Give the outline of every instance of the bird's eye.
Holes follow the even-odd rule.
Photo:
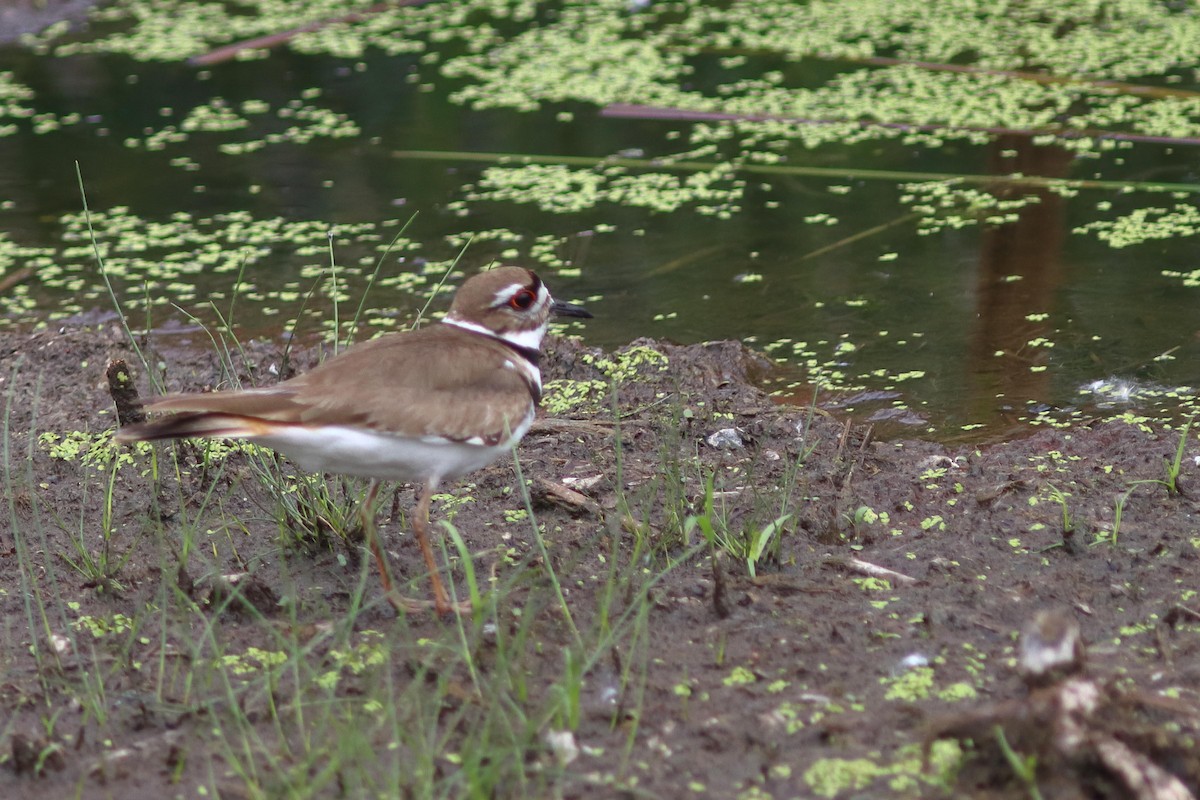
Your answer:
[[[536,299],[536,295],[531,291],[527,289],[522,289],[516,293],[510,298],[509,305],[513,308],[520,311],[525,311],[532,307]]]

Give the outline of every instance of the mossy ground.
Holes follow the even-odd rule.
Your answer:
[[[1027,788],[984,742],[942,741],[923,764],[921,746],[937,720],[1026,696],[1013,667],[1017,634],[1039,608],[1065,607],[1083,628],[1095,676],[1182,710],[1197,704],[1192,665],[1200,645],[1194,574],[1200,539],[1193,496],[1195,433],[1185,445],[1181,497],[1157,483],[1181,433],[1118,419],[986,446],[872,440],[869,429],[818,410],[776,405],[751,383],[767,363],[733,343],[681,347],[642,342],[624,358],[558,339],[546,356],[547,379],[587,382],[586,401],[560,407],[573,421],[540,424],[519,447],[520,474],[535,484],[528,509],[511,461],[479,471],[435,504],[434,519],[452,518],[485,596],[477,619],[395,618],[358,547],[339,538],[333,516],[322,537],[297,540],[249,453],[141,452],[116,466],[98,455],[113,422],[103,376],[107,358],[133,357],[121,333],[96,327],[0,336],[5,456],[0,561],[0,794],[97,798],[378,796],[751,797],[1028,797]],[[147,342],[171,389],[198,389],[224,379],[217,357],[177,338]],[[386,543],[407,592],[425,592],[424,576],[403,517],[411,489],[380,511]],[[1065,765],[1012,731],[1011,746],[1087,796],[1125,797],[1095,765]],[[237,370],[245,380],[268,381],[282,350],[270,342],[249,344]],[[539,479],[576,488],[595,504],[571,508],[548,503]],[[786,514],[749,575],[742,545]],[[330,497],[350,508],[361,485],[329,479]],[[447,544],[459,593],[470,583],[460,551]],[[715,449],[709,436],[736,427],[742,447]],[[1200,788],[1186,758],[1167,762],[1194,792]],[[715,573],[704,526],[727,548]],[[62,447],[72,431],[92,431],[91,446]],[[1146,720],[1115,721],[1153,741]],[[863,575],[860,561],[902,574]],[[292,359],[303,369],[317,354],[298,349]],[[1063,540],[1064,502],[1074,531]]]

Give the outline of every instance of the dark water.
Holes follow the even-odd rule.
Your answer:
[[[117,57],[39,58],[19,49],[0,50],[0,66],[36,91],[38,112],[83,115],[79,123],[42,135],[21,121],[18,134],[0,139],[0,230],[21,246],[63,247],[61,216],[81,210],[74,162],[79,162],[94,212],[121,205],[152,221],[181,211],[199,217],[246,209],[254,216],[350,224],[416,217],[407,235],[426,244],[420,254],[387,260],[383,273],[420,268],[420,257],[446,258],[456,250],[443,236],[504,227],[527,237],[519,246],[484,240],[469,246],[461,266],[469,272],[497,259],[525,263],[532,239],[546,234],[565,238],[555,249],[581,272],[557,276],[543,269],[559,296],[587,301],[597,317],[578,331],[590,342],[611,348],[643,335],[677,340],[744,339],[795,365],[790,374],[803,377],[805,353],[825,370],[842,370],[843,400],[869,418],[903,403],[910,431],[955,437],[966,424],[997,431],[1040,408],[1073,408],[1086,402],[1079,385],[1116,375],[1163,388],[1200,381],[1200,292],[1160,273],[1197,268],[1198,249],[1189,238],[1165,239],[1118,250],[1072,229],[1096,218],[1098,203],[1112,203],[1105,215],[1149,204],[1144,194],[1084,189],[1070,199],[1046,192],[1009,225],[972,226],[922,236],[901,197],[901,180],[863,178],[850,171],[864,169],[947,174],[1033,174],[1057,177],[1196,182],[1197,148],[1148,145],[1087,161],[1017,136],[980,146],[949,144],[937,151],[891,142],[788,152],[789,164],[849,171],[826,177],[744,175],[749,184],[739,212],[722,220],[685,208],[667,213],[609,205],[573,214],[553,214],[512,202],[468,202],[465,217],[456,212],[464,184],[476,182],[487,163],[396,155],[421,150],[606,157],[633,150],[649,157],[681,149],[670,136],[687,122],[605,118],[591,107],[549,108],[536,112],[472,111],[448,102],[449,81],[426,91],[404,79],[418,66],[415,58],[366,57],[363,70],[339,60],[275,51],[269,59],[203,71],[178,64],[139,65]],[[243,157],[219,153],[220,137],[200,137],[155,153],[122,143],[217,95],[233,105],[256,98],[281,107],[313,87],[321,89],[320,104],[349,115],[363,129],[357,137],[272,146]],[[10,327],[46,318],[81,293],[26,281],[34,308],[6,315]],[[293,283],[303,262],[282,246],[245,276],[261,287]],[[424,300],[410,293],[376,286],[370,302],[405,317]],[[370,246],[352,242],[338,248],[338,262],[354,264],[375,257]],[[232,275],[198,275],[201,308],[204,293],[230,289]],[[242,312],[247,333],[272,334],[273,319]],[[170,164],[184,154],[201,166],[190,172]],[[836,226],[804,221],[815,214],[837,217]],[[137,293],[136,281],[118,282],[118,291]],[[1189,202],[1163,194],[1153,205]],[[351,294],[363,280],[347,271]],[[175,312],[161,310],[156,325]]]

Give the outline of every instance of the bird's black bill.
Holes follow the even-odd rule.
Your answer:
[[[581,306],[569,303],[558,301],[554,301],[551,306],[551,311],[553,315],[583,318],[594,318],[591,313]]]

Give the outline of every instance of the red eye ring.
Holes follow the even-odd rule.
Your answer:
[[[509,301],[509,305],[514,309],[520,311],[526,311],[530,309],[536,300],[536,294],[528,289],[522,289],[514,294]]]

